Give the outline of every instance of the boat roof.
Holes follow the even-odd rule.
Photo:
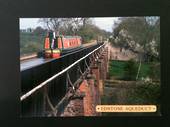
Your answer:
[[[59,35],[58,37],[71,38],[76,38],[74,37],[78,38],[82,38],[81,37],[76,35],[74,36],[67,36]]]

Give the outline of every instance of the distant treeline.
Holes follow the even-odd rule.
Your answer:
[[[41,51],[43,49],[44,41],[45,36],[47,35],[48,29],[45,29],[41,27],[37,27],[37,28],[32,31],[33,32],[28,32],[20,31],[20,54],[22,55],[31,53]],[[75,35],[75,34],[82,37],[83,43],[88,43],[89,41],[94,39],[97,40],[99,36],[102,36],[104,38],[110,38],[108,37],[112,34],[109,32],[104,31],[106,30],[102,30],[93,24],[89,23],[86,24],[86,25],[79,28],[76,32],[76,33],[72,31],[72,28],[70,31],[70,28],[61,31],[60,34],[69,35]]]
[[[37,35],[33,33],[20,33],[20,55],[22,55],[36,52],[41,51],[43,48],[43,46],[45,34]]]

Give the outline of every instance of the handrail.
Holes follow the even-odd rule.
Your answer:
[[[25,94],[20,97],[20,101],[22,101],[31,95],[44,86],[48,83],[55,79],[56,78],[64,73],[70,69],[78,63],[83,60],[96,51],[105,45],[107,43],[104,43],[104,44],[95,49],[94,50],[83,57],[76,61],[74,63],[67,67],[65,69],[54,75],[40,84],[39,85],[35,87],[31,90]]]

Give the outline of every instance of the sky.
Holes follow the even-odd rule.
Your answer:
[[[115,21],[117,20],[117,17],[96,17],[98,18],[94,18],[94,20],[93,20],[96,25],[100,28],[110,32],[112,32],[112,30],[114,22]],[[20,18],[20,22],[19,23],[20,29],[35,28],[38,26],[44,27],[43,24],[38,22],[39,18]]]

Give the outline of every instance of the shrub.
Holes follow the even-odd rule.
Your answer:
[[[130,60],[125,64],[124,69],[124,79],[127,80],[135,80],[137,72],[137,66],[136,62],[132,59]]]
[[[129,92],[128,99],[128,103],[133,104],[160,104],[160,84],[158,83],[146,83],[142,82],[142,83],[136,85],[136,89],[135,87],[134,90]]]
[[[160,80],[160,63],[152,63],[151,65],[150,63],[150,68],[149,75],[152,79],[156,80]]]

